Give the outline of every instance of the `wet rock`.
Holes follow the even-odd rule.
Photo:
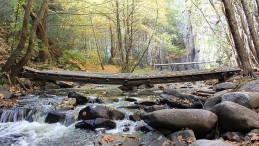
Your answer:
[[[135,128],[136,131],[140,131],[146,133],[152,131],[154,131],[154,129],[145,123],[143,121],[142,123],[138,123],[136,127]]]
[[[78,93],[73,91],[74,92],[69,92],[68,94],[68,98],[75,98],[76,100],[76,104],[78,105],[82,105],[87,103],[89,99],[86,97]]]
[[[120,111],[115,109],[111,109],[110,108],[109,113],[111,119],[120,120],[124,119],[125,117],[124,113],[123,113]]]
[[[170,130],[175,131],[179,130],[183,128],[187,128],[191,129],[196,133],[201,134],[205,134],[212,129],[215,125],[217,121],[217,116],[213,113],[209,111],[198,109],[166,109],[164,110],[160,110],[153,112],[145,114],[142,117],[143,120],[152,127],[156,129],[166,129]]]
[[[230,89],[235,89],[236,88],[236,84],[232,82],[223,82],[225,83],[221,83],[214,86],[213,89],[215,91],[220,91]]]
[[[250,92],[259,92],[259,80],[256,80],[249,82],[242,87],[241,86],[240,90]]]
[[[222,101],[231,101],[239,104],[249,108],[251,109],[258,108],[259,106],[259,94],[256,92],[233,92],[225,94],[222,97]]]
[[[98,118],[112,119],[119,120],[123,119],[126,116],[121,112],[119,111],[114,109],[110,109],[104,106],[88,105],[90,106],[88,106],[84,108],[79,112],[78,119],[81,120],[88,120]]]
[[[139,143],[138,136],[136,135],[101,135],[103,136],[99,136],[94,142],[94,145],[97,146],[120,146],[118,145],[123,146],[140,146],[140,141]]]
[[[107,89],[106,91],[106,95],[109,96],[122,96],[123,95],[123,91],[121,89],[117,88],[110,88],[112,89]]]
[[[186,109],[189,108],[202,108],[202,102],[197,99],[195,98],[197,97],[193,97],[193,99],[184,97],[179,97],[166,94],[161,94],[160,97],[160,103],[162,104],[166,104],[172,108]]]
[[[259,128],[259,115],[255,112],[243,106],[233,102],[225,101],[215,106],[212,110],[218,117],[219,119],[219,125],[221,129],[232,131],[248,131],[254,129]]]
[[[56,110],[52,111],[50,111],[47,116],[45,120],[46,123],[51,123],[49,124],[54,123],[55,123],[63,121],[65,119],[66,113],[62,111]]]
[[[194,101],[198,100],[199,99],[195,96],[181,93],[178,91],[174,89],[171,89],[167,88],[163,90],[163,94],[171,95],[175,97],[188,99]],[[161,95],[160,98],[163,98],[163,95]]]
[[[139,101],[134,103],[138,105],[148,106],[152,106],[158,104],[158,102],[156,101],[151,101],[148,100],[144,101]]]
[[[136,121],[140,121],[141,120],[140,115],[139,113],[134,113],[133,115],[129,115],[129,120],[136,122]]]
[[[213,95],[206,100],[204,104],[204,109],[208,110],[212,110],[214,106],[221,102],[222,96],[227,93],[229,92],[229,90],[226,90],[219,92]]]
[[[165,105],[154,105],[152,106],[146,107],[145,106],[144,111],[149,112],[153,112],[159,110],[167,109],[170,108]]]
[[[49,82],[48,81],[44,87],[45,90],[60,89],[61,88],[57,85],[53,83]]]
[[[227,143],[224,142],[220,140],[212,140],[200,139],[202,140],[198,140],[191,144],[190,146],[234,146],[234,145]]]
[[[123,100],[130,102],[136,102],[138,100],[136,99],[131,97],[127,97]]]
[[[61,88],[73,88],[75,86],[72,82],[58,81],[56,84]]]
[[[17,98],[17,96],[13,93],[9,91],[5,90],[0,90],[0,97],[2,94],[3,98],[8,99]]]
[[[116,128],[116,123],[111,120],[102,118],[95,118],[97,119],[90,120],[86,120],[79,122],[74,126],[77,128],[86,129],[93,130],[97,128],[104,128],[110,130],[108,129],[112,129]]]
[[[147,146],[163,146],[168,140],[165,136],[160,133],[156,131],[153,131],[149,132],[143,135],[142,139],[141,140],[141,144]]]
[[[154,91],[151,89],[143,89],[139,91],[138,92],[138,96],[149,96],[154,95]]]
[[[191,130],[180,130],[182,131],[175,132],[171,134],[168,136],[166,137],[169,139],[173,141],[183,140],[184,141],[192,141],[192,142],[196,141],[196,138],[193,131]]]

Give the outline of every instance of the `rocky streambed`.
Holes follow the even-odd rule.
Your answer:
[[[115,86],[95,85],[89,85],[85,88],[77,88],[50,90],[50,89],[43,91],[18,97],[19,102],[11,108],[1,108],[0,113],[0,141],[1,145],[98,145],[118,145],[131,146],[135,145],[152,146],[182,146],[189,145],[196,146],[227,145],[259,145],[259,80],[254,80],[242,85],[234,80],[227,82],[213,85],[203,82],[185,83],[181,83],[162,85],[156,85],[149,88],[142,86],[132,89],[132,91],[123,91]],[[14,98],[5,91],[0,91],[7,98]]]

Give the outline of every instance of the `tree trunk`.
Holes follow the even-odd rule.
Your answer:
[[[120,58],[121,72],[125,72],[124,61],[124,56],[122,48],[123,47],[122,44],[122,37],[121,28],[120,21],[119,6],[119,2],[120,1],[116,0],[116,22],[117,26],[116,24],[117,41],[118,45],[117,44],[118,49],[116,50],[118,50],[120,54]]]
[[[231,0],[222,0],[225,8],[225,13],[230,29],[230,30],[232,34],[235,45],[236,50],[241,63],[240,69],[241,67],[243,70],[243,75],[248,76],[254,75],[253,74],[253,73],[251,65],[249,62],[248,55],[245,48],[244,40],[242,40],[241,35],[238,28],[238,23],[235,16],[236,16],[234,8],[232,4],[233,1]]]
[[[35,19],[32,26],[30,34],[29,43],[26,53],[23,57],[18,64],[13,67],[12,66],[11,76],[12,78],[16,76],[17,76],[17,75],[21,70],[24,65],[28,62],[33,52],[33,49],[35,40],[36,30],[40,22],[44,15],[45,10],[48,4],[48,0],[43,0],[38,17],[38,18]]]
[[[28,0],[24,15],[23,22],[23,24],[21,32],[21,37],[17,47],[8,59],[4,66],[3,65],[3,69],[5,72],[9,72],[11,68],[21,53],[25,46],[26,40],[27,40],[28,28],[30,14],[32,6],[33,0]]]
[[[37,36],[41,41],[41,46],[43,50],[40,50],[39,53],[39,57],[41,61],[45,62],[49,60],[50,60],[51,57],[49,49],[49,43],[47,34],[45,30],[45,28],[43,24],[44,23],[39,22],[39,25],[37,26],[37,30],[36,32]],[[30,14],[30,18],[31,17],[33,21],[37,18],[37,15],[35,13],[31,12]],[[49,7],[46,7],[46,9],[44,13],[44,15],[46,15],[46,11],[48,11],[47,8]],[[26,7],[24,6],[23,6],[24,8]]]
[[[248,24],[248,27],[251,34],[251,37],[253,41],[255,49],[257,54],[257,58],[259,58],[259,40],[258,36],[256,32],[257,32],[255,28],[255,25],[253,20],[253,16],[251,10],[247,1],[248,0],[241,0],[242,5],[245,13]]]
[[[237,11],[241,19],[242,29],[243,27],[244,32],[247,37],[248,45],[250,49],[250,50],[254,56],[256,60],[258,60],[256,51],[254,47],[252,37],[251,39],[251,34],[248,29],[248,25],[247,25],[246,21],[242,12],[242,5],[239,5],[241,6],[237,8]]]
[[[109,62],[112,64],[114,64],[114,59],[116,55],[115,52],[116,54],[115,49],[114,36],[111,23],[110,23],[109,27],[110,35],[111,51],[111,57]]]

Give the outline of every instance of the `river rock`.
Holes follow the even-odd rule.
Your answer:
[[[198,100],[199,99],[195,96],[181,93],[178,91],[174,89],[167,88],[163,90],[163,94],[171,95],[175,97],[187,99],[194,101]],[[163,95],[161,95],[160,98],[163,98]]]
[[[160,133],[156,131],[152,131],[150,132],[149,132],[143,135],[142,139],[141,140],[141,145],[148,146],[164,146],[165,144],[168,140],[165,136]]]
[[[259,106],[259,94],[256,92],[233,92],[225,94],[222,97],[222,101],[231,101],[239,104],[249,108],[251,109],[258,108]]]
[[[89,99],[89,98],[86,97],[76,92],[73,91],[68,93],[68,98],[75,98],[76,100],[76,104],[78,105],[82,105],[87,103]]]
[[[152,106],[158,104],[158,102],[157,101],[153,101],[148,100],[144,101],[139,101],[135,102],[135,104],[145,106]]]
[[[121,89],[117,88],[110,88],[112,89],[107,89],[106,92],[106,96],[122,96],[123,95],[123,91]]]
[[[204,134],[211,130],[215,125],[217,121],[217,116],[213,113],[209,111],[198,109],[167,109],[163,110],[160,110],[153,112],[145,114],[142,117],[143,120],[152,127],[156,129],[166,129],[170,130],[175,131],[179,130],[183,128],[187,128],[191,129],[199,134]]]
[[[134,113],[133,115],[129,115],[129,120],[136,122],[136,121],[140,121],[141,119],[140,117],[140,113]]]
[[[123,100],[130,102],[136,102],[138,100],[136,99],[131,97],[127,97]]]
[[[144,108],[144,111],[149,112],[153,112],[158,110],[169,109],[169,107],[165,105],[152,105],[154,106],[149,106]]]
[[[220,140],[211,140],[202,139],[198,140],[191,144],[190,146],[234,146],[234,145],[227,143],[224,142]]]
[[[172,108],[186,109],[189,108],[202,108],[202,104],[201,101],[194,99],[196,98],[190,99],[192,98],[182,97],[174,96],[166,94],[161,94],[160,97],[160,103],[162,104],[166,104]]]
[[[56,110],[52,110],[54,111],[50,111],[47,116],[45,120],[46,123],[55,123],[63,121],[65,119],[66,113],[64,111]]]
[[[241,86],[240,90],[250,92],[259,92],[259,80],[256,80],[249,82],[242,87]]]
[[[138,139],[139,139],[138,137],[140,136],[136,135],[123,135],[119,134],[121,135],[102,135],[95,139],[97,140],[94,141],[94,145],[97,146],[140,146],[140,143]]]
[[[59,81],[58,80],[56,84],[61,88],[73,88],[75,85],[71,82]]]
[[[196,141],[196,138],[193,131],[191,130],[180,130],[182,131],[178,131],[173,133],[166,137],[169,139],[173,141],[183,140],[184,141],[192,141],[192,142]]]
[[[220,91],[230,89],[235,89],[236,88],[236,84],[232,82],[223,82],[225,83],[216,84],[213,88],[214,91]]]
[[[218,92],[215,94],[211,96],[205,101],[204,105],[204,109],[208,110],[212,110],[214,106],[221,102],[222,96],[230,91],[231,90],[223,90],[225,91]]]
[[[235,131],[248,131],[254,129],[259,128],[259,115],[255,112],[251,110],[250,109],[236,103],[228,101],[225,101],[215,106],[212,110],[218,117],[219,119],[219,124],[220,128],[224,130]]]
[[[88,120],[98,118],[112,119],[119,120],[124,119],[125,115],[121,112],[117,110],[113,109],[110,109],[104,106],[94,105],[90,105],[84,108],[80,111],[78,116],[78,120]]]
[[[95,118],[97,119],[89,120],[84,120],[80,122],[79,122],[74,126],[77,128],[85,129],[94,130],[97,128],[104,128],[110,130],[108,129],[112,129],[116,128],[116,123],[111,120],[102,118]]]

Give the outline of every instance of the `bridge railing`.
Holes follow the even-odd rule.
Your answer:
[[[219,66],[223,63],[220,61],[205,61],[203,62],[187,62],[175,63],[159,64],[154,64],[153,67],[155,69],[161,69],[159,70],[167,69],[173,71],[180,71],[194,69],[200,69],[200,68],[204,69],[206,65],[209,66],[214,66],[212,67]]]

